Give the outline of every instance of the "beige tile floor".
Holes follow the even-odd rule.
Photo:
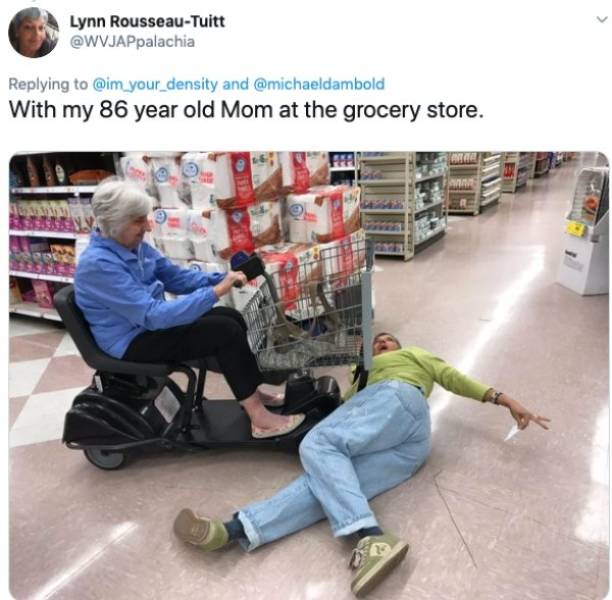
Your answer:
[[[609,467],[608,296],[581,297],[555,283],[561,252],[563,222],[577,169],[598,159],[593,155],[583,155],[516,194],[504,194],[501,204],[476,217],[452,217],[446,237],[408,263],[379,259],[376,276],[376,329],[395,331],[404,343],[421,345],[483,381],[500,388],[553,420],[550,433],[532,427],[504,443],[512,423],[507,410],[454,397],[439,389],[429,398],[433,421],[433,451],[424,468],[410,481],[372,501],[382,525],[408,539],[412,547],[407,559],[370,597],[377,599],[516,599],[585,600],[605,597],[609,584]],[[350,599],[348,562],[351,542],[332,539],[325,522],[247,555],[235,546],[208,556],[175,541],[170,526],[177,511],[186,504],[204,513],[227,517],[242,504],[267,496],[301,472],[297,456],[271,452],[218,451],[192,455],[166,454],[143,458],[116,472],[102,472],[60,444],[63,415],[74,395],[92,377],[66,335],[58,327],[22,319],[11,320],[10,412],[10,592],[18,599],[116,600],[193,598]],[[223,393],[223,383],[211,380],[210,395]],[[344,386],[345,373],[334,369]]]

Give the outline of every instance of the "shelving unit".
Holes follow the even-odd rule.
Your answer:
[[[548,173],[550,168],[549,153],[547,152],[536,152],[535,159],[534,176],[537,177],[544,175]]]
[[[358,165],[358,157],[356,152],[350,151],[333,151],[329,153],[331,181],[332,185],[346,184],[347,185],[354,185],[357,179]]]
[[[530,153],[524,152],[512,152],[505,154],[504,158],[503,177],[502,192],[514,193],[519,188],[526,184],[529,177],[529,169]]]
[[[479,214],[482,209],[499,201],[502,191],[502,176],[503,154],[499,152],[478,153],[474,152],[453,152],[448,155],[449,164],[448,187],[448,213],[453,214]]]
[[[42,308],[35,303],[29,302],[21,302],[9,305],[9,312],[11,313],[50,320],[61,322],[61,318],[55,309],[49,308]]]
[[[373,240],[376,255],[400,256],[406,261],[412,258],[416,253],[441,237],[447,228],[447,172],[446,153],[361,153],[358,157],[360,179],[362,224],[369,238]]]

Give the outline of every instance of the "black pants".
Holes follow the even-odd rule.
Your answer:
[[[253,394],[258,386],[263,382],[263,378],[248,344],[246,333],[247,329],[246,323],[240,313],[234,309],[225,307],[216,307],[191,324],[159,330],[145,332],[137,336],[130,344],[123,358],[135,362],[181,362],[197,360],[210,356],[216,357],[219,366],[237,400],[244,400]]]

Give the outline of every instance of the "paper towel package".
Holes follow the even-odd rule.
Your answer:
[[[199,210],[209,210],[213,208],[211,200],[214,192],[216,161],[211,159],[208,152],[188,152],[183,155],[181,159],[181,170],[183,181],[190,191],[192,208]]]
[[[259,202],[276,201],[280,198],[282,190],[282,175],[277,152],[229,152],[227,153],[210,153],[208,157],[216,162],[215,169],[214,194],[215,201],[219,207],[227,209],[236,208],[243,208]]]
[[[345,286],[349,275],[364,267],[365,263],[365,243],[366,235],[363,229],[358,230],[338,240],[319,245],[319,254],[322,270],[321,275],[328,285],[333,288]]]
[[[282,172],[282,177],[283,193],[293,193],[298,194],[307,193],[310,188],[314,186],[328,185],[330,182],[329,159],[328,152],[280,152],[279,156]]]
[[[259,247],[272,244],[278,244],[282,242],[282,235],[280,223],[280,202],[261,202],[248,207],[249,220],[249,224],[255,247]]]
[[[178,160],[179,154],[170,154],[165,156],[152,157],[150,160],[152,167],[154,181],[160,201],[161,208],[180,208],[186,206],[179,195],[180,175],[180,168]]]

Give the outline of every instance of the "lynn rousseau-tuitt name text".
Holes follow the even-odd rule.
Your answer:
[[[124,17],[117,15],[111,15],[107,17],[78,17],[71,14],[70,21],[71,27],[80,30],[92,28],[183,28],[225,28],[225,16],[211,14],[207,16],[197,15],[188,15],[184,17]]]

